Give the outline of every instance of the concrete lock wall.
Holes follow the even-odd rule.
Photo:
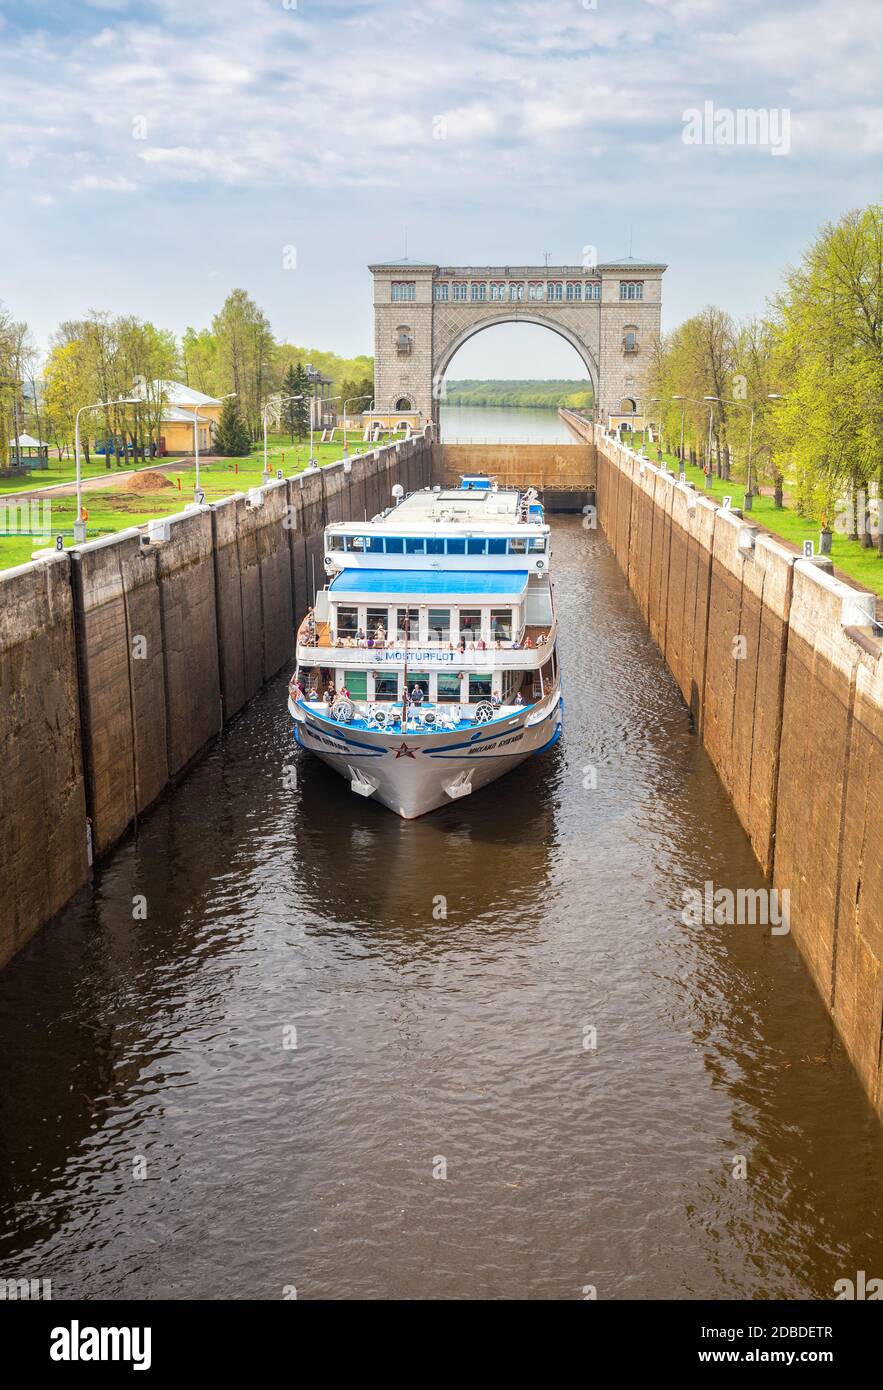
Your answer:
[[[492,476],[501,487],[534,487],[539,490],[546,508],[553,511],[581,510],[586,503],[594,500],[595,476],[595,452],[593,444],[582,442],[573,444],[549,443],[528,444],[458,443],[435,445],[433,449],[433,481],[443,486],[457,486],[462,475],[477,473]]]
[[[329,522],[373,516],[390,504],[395,482],[412,492],[430,482],[431,444],[423,436],[290,478],[164,520],[166,528],[147,543],[137,528],[48,557],[0,575],[0,723],[5,771],[0,781],[0,874],[0,966],[89,879],[89,847],[98,856],[111,848],[269,678],[294,658],[295,625],[324,581],[323,529]]]
[[[776,888],[789,890],[791,931],[836,1024],[856,1070],[879,1114],[883,1115],[881,1052],[883,999],[883,644],[868,624],[876,609],[876,597],[835,579],[828,560],[805,560],[734,512],[718,506],[666,471],[636,457],[596,427],[598,519],[693,717],[699,733],[749,837],[759,863]]]

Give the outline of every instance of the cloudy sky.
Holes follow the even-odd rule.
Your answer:
[[[229,288],[241,284],[262,304],[281,338],[348,354],[372,349],[371,288],[366,264],[403,254],[451,264],[581,262],[586,245],[602,259],[634,254],[666,261],[665,327],[713,300],[740,316],[756,311],[823,220],[879,197],[883,130],[879,69],[883,7],[875,0],[477,0],[29,0],[0,6],[3,216],[0,220],[0,299],[45,342],[58,320],[93,308],[137,313],[173,330],[208,324]],[[452,363],[452,374],[579,375],[579,362],[553,335],[514,328],[480,334]],[[789,122],[787,144],[686,144],[684,113],[710,102],[717,113],[759,108]]]

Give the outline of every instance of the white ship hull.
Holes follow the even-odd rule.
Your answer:
[[[493,721],[440,732],[398,728],[392,731],[336,722],[314,704],[288,699],[296,740],[301,747],[316,754],[350,782],[353,792],[377,801],[408,820],[470,795],[500,777],[527,758],[551,748],[560,736],[562,716],[560,692],[557,688],[539,703],[521,708],[505,707]]]

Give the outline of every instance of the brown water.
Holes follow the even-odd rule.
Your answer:
[[[566,708],[562,742],[478,796],[410,824],[357,797],[326,766],[292,750],[283,676],[269,686],[186,781],[96,873],[94,886],[0,975],[0,1277],[51,1277],[54,1297],[280,1297],[293,1284],[300,1298],[579,1298],[590,1283],[602,1298],[831,1297],[835,1278],[883,1275],[883,1139],[791,940],[758,927],[684,927],[678,920],[685,886],[762,884],[748,845],[604,540],[569,517],[554,523]],[[148,920],[132,920],[133,896],[147,896]],[[735,1154],[748,1158],[748,1179],[731,1177]],[[584,1026],[597,1028],[597,1049],[583,1049]],[[432,917],[435,897],[447,897],[447,918]],[[447,1179],[432,1178],[436,1158],[447,1159]],[[296,766],[298,788],[286,787],[285,764]]]

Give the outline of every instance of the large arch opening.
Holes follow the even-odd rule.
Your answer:
[[[467,327],[451,341],[437,362],[434,386],[441,442],[451,443],[572,443],[574,438],[558,415],[559,406],[569,406],[593,416],[598,369],[586,345],[560,326],[528,317],[514,321],[503,317]]]

